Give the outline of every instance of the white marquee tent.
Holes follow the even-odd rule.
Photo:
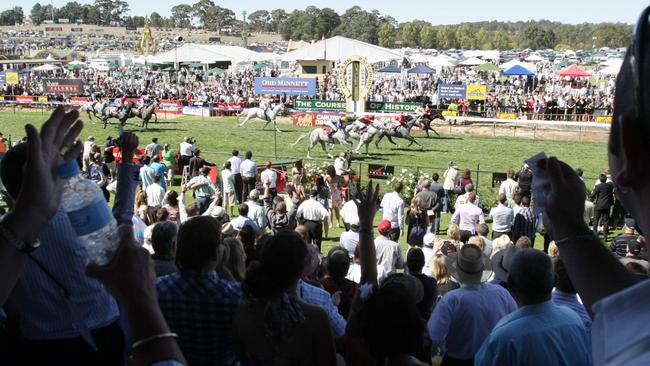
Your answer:
[[[354,55],[363,56],[367,58],[370,63],[394,60],[400,60],[404,57],[401,52],[340,36],[336,36],[328,39],[319,41],[300,49],[292,51],[280,56],[280,59],[287,61],[310,60],[321,60],[340,61]]]
[[[147,59],[148,62],[157,63],[175,63],[194,62],[207,64],[221,62],[231,62],[233,65],[241,62],[250,62],[274,59],[277,55],[266,53],[260,53],[237,46],[198,44],[188,43],[180,46],[175,49],[159,53]]]
[[[499,66],[500,69],[506,70],[514,66],[518,65],[523,67],[529,70],[534,71],[536,72],[537,70],[536,66],[533,64],[519,61],[515,59],[514,59],[500,65]]]

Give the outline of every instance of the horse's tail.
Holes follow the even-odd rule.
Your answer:
[[[298,144],[301,140],[309,136],[311,134],[309,133],[305,133],[300,136],[299,137],[291,146],[293,147]]]

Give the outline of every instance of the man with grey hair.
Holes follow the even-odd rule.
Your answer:
[[[156,224],[153,229],[151,239],[154,252],[152,256],[156,277],[159,277],[174,273],[178,270],[175,263],[176,243],[176,238],[178,227],[176,224],[170,221],[163,221]]]
[[[458,196],[455,203],[455,209],[456,209],[467,202],[468,201],[468,197],[471,192],[474,192],[474,186],[471,182],[465,186],[465,193],[463,194]],[[476,193],[476,199],[474,203],[474,205],[479,206],[479,197]]]
[[[248,196],[248,200],[245,202],[248,207],[248,217],[255,221],[258,226],[263,233],[267,225],[267,219],[262,206],[259,205],[260,197],[259,191],[256,189],[254,189],[249,192]]]

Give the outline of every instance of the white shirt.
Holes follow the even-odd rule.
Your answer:
[[[350,280],[357,283],[360,283],[361,275],[361,265],[354,263],[349,268],[347,276],[346,274],[346,279]],[[380,286],[387,275],[385,268],[381,265],[377,265],[377,281]]]
[[[485,254],[489,257],[491,256],[493,249],[493,244],[491,239],[490,241],[487,237],[481,236],[479,237],[482,238],[485,244],[484,249],[484,254]]]
[[[95,145],[95,141],[91,141],[89,140],[84,142],[83,156],[85,157],[89,157]]]
[[[334,167],[337,175],[342,175],[347,169],[347,163],[346,159],[341,157],[337,157],[334,162]]]
[[[390,220],[392,228],[398,228],[403,231],[404,202],[399,193],[395,192],[391,192],[384,195],[380,206],[381,206],[383,213],[383,219]]]
[[[240,173],[241,173],[243,177],[247,177],[252,178],[256,177],[257,169],[256,163],[251,160],[247,159],[243,161],[242,161],[240,165]]]
[[[148,186],[145,190],[147,196],[147,200],[148,206],[153,207],[158,207],[162,205],[164,199],[165,191],[158,183],[153,183]]]
[[[451,222],[458,225],[460,230],[469,231],[475,234],[476,230],[476,225],[484,222],[484,218],[483,211],[479,208],[473,204],[468,202],[456,208],[456,210],[452,216]]]
[[[179,154],[182,156],[192,156],[192,155],[194,151],[194,145],[186,142],[181,142],[179,150]]]
[[[421,248],[424,255],[425,262],[422,271],[422,273],[428,276],[433,277],[433,276],[430,269],[431,262],[433,258],[435,253],[434,252],[433,247],[427,247],[426,245]]]
[[[277,174],[273,169],[269,169],[267,168],[261,173],[261,177],[260,179],[262,183],[262,184],[266,185],[267,181],[271,180],[270,181],[269,188],[272,189],[276,189]]]
[[[446,190],[453,190],[455,186],[458,179],[459,172],[457,169],[449,167],[443,174],[444,179],[443,188]]]
[[[328,210],[321,204],[313,198],[303,201],[300,205],[297,210],[296,217],[311,221],[319,221],[323,220],[329,216]]]
[[[499,194],[505,194],[508,200],[512,199],[515,192],[515,190],[518,186],[518,183],[511,178],[507,178],[505,181],[501,182],[499,190]]]
[[[349,257],[353,257],[357,246],[359,241],[359,232],[353,232],[351,229],[350,231],[346,231],[341,234],[340,239],[340,246],[344,248],[349,252]]]
[[[377,264],[383,266],[388,275],[395,273],[399,269],[404,267],[404,261],[402,251],[400,245],[386,237],[380,236],[374,240],[376,250]]]
[[[248,217],[249,217],[256,222],[260,229],[266,227],[267,220],[262,207],[255,202],[250,200],[245,202],[249,209],[248,213]]]
[[[353,199],[349,201],[345,202],[345,203],[341,209],[340,212],[341,217],[342,217],[344,222],[349,224],[354,219],[358,220],[358,211],[357,206]]]
[[[242,160],[239,156],[233,156],[228,160],[231,164],[231,170],[233,173],[234,174],[240,174],[240,167]]]
[[[491,209],[489,215],[493,218],[493,222],[492,231],[497,232],[508,232],[511,230],[511,226],[514,219],[514,214],[512,209],[500,203],[499,205]]]
[[[223,185],[223,189],[224,193],[231,193],[235,192],[235,182],[233,173],[228,169],[224,169],[221,173],[221,180]]]

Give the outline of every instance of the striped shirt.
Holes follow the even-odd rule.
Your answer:
[[[28,261],[13,292],[12,298],[20,312],[20,324],[22,333],[28,340],[46,340],[68,338],[73,338],[81,336],[77,320],[84,322],[86,327],[91,330],[109,325],[119,317],[119,311],[115,301],[98,281],[85,275],[85,265],[89,258],[85,249],[79,240],[64,210],[60,208],[41,233],[39,239],[42,245],[31,254],[41,264],[64,286],[69,293],[76,315],[73,316],[68,301],[64,296],[60,287],[32,260]]]
[[[233,349],[232,332],[232,324],[235,312],[242,300],[242,290],[238,283],[225,280],[220,278],[215,271],[202,272],[179,272],[158,278],[157,282],[158,300],[163,314],[171,330],[179,335],[178,342],[181,349],[187,360],[189,365],[237,365],[237,360]]]
[[[512,238],[515,243],[520,236],[527,236],[529,239],[534,240],[536,231],[536,221],[535,216],[532,209],[528,207],[521,206],[520,211],[516,214],[514,222],[512,229]]]
[[[338,308],[333,303],[330,294],[321,288],[308,284],[301,280],[299,280],[298,293],[298,297],[307,303],[318,306],[327,312],[331,328],[335,338],[338,339],[343,337],[345,333],[346,321],[338,311]]]

